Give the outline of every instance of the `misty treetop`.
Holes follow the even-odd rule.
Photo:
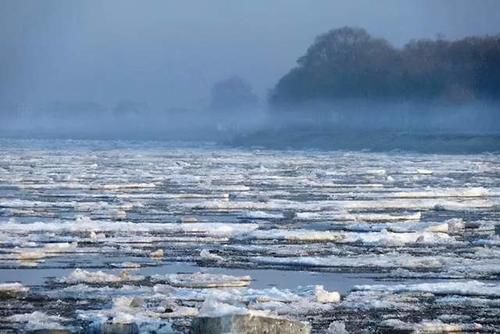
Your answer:
[[[409,100],[432,101],[436,100],[457,103],[478,99],[500,99],[500,36],[470,37],[454,41],[450,41],[439,38],[435,40],[419,40],[411,41],[402,48],[396,48],[384,39],[373,37],[363,29],[344,27],[319,36],[308,49],[305,55],[298,59],[297,66],[280,79],[270,96],[270,100],[273,105],[291,104],[319,100],[360,99]]]
[[[258,103],[258,98],[253,92],[251,85],[244,79],[238,76],[233,76],[215,83],[213,87],[212,86],[210,108],[215,111],[223,111],[254,108]]]

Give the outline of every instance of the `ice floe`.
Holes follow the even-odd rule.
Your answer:
[[[500,284],[496,283],[487,283],[476,281],[452,281],[450,282],[424,283],[414,284],[394,284],[389,286],[387,285],[362,285],[354,286],[354,290],[380,291],[397,292],[427,292],[437,294],[449,294],[471,296],[485,296],[500,297]]]
[[[200,288],[230,287],[245,287],[250,285],[251,281],[251,276],[241,276],[239,277],[227,275],[213,274],[202,273],[198,272],[199,273],[187,274],[153,275],[152,280],[156,282],[165,282],[170,285],[177,287]]]
[[[60,282],[68,284],[89,283],[115,283],[120,282],[139,281],[145,278],[143,276],[131,274],[129,271],[125,270],[121,272],[117,275],[111,273],[107,273],[102,271],[95,271],[93,272],[80,269],[76,269],[66,277],[61,279]]]
[[[52,330],[65,329],[66,327],[61,323],[69,321],[69,319],[62,317],[58,315],[50,315],[40,311],[35,311],[30,313],[16,314],[7,317],[3,320],[10,322],[17,323],[26,323],[25,330],[41,330],[45,329]]]

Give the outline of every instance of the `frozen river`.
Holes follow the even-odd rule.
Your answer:
[[[131,142],[0,140],[0,333],[12,333],[44,328],[64,328],[77,333],[106,321],[135,322],[142,332],[187,332],[192,318],[219,309],[261,311],[311,323],[315,333],[339,333],[345,327],[351,333],[391,330],[424,331],[500,331],[500,156],[491,154],[463,155],[440,155],[395,153],[241,150],[213,147]]]

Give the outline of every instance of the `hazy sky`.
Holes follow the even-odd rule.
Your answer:
[[[412,38],[433,37],[439,32],[450,39],[473,34],[500,34],[500,0],[344,0],[176,0],[0,0],[0,103],[12,102],[41,103],[52,100],[89,100],[111,105],[122,99],[144,101],[154,107],[181,106],[191,107],[208,103],[209,90],[213,82],[234,74],[247,78],[261,97],[290,69],[317,35],[330,29],[347,25],[362,27],[374,35],[386,38],[398,46]]]

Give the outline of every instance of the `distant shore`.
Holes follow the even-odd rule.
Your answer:
[[[332,150],[365,150],[378,152],[387,151],[403,151],[425,153],[466,154],[492,152],[500,153],[500,134],[464,134],[442,133],[415,133],[391,131],[351,131],[344,129],[326,129],[320,130],[316,129],[297,128],[293,129],[274,129],[262,130],[232,138],[226,144],[239,147],[259,147],[269,149],[309,149]]]

